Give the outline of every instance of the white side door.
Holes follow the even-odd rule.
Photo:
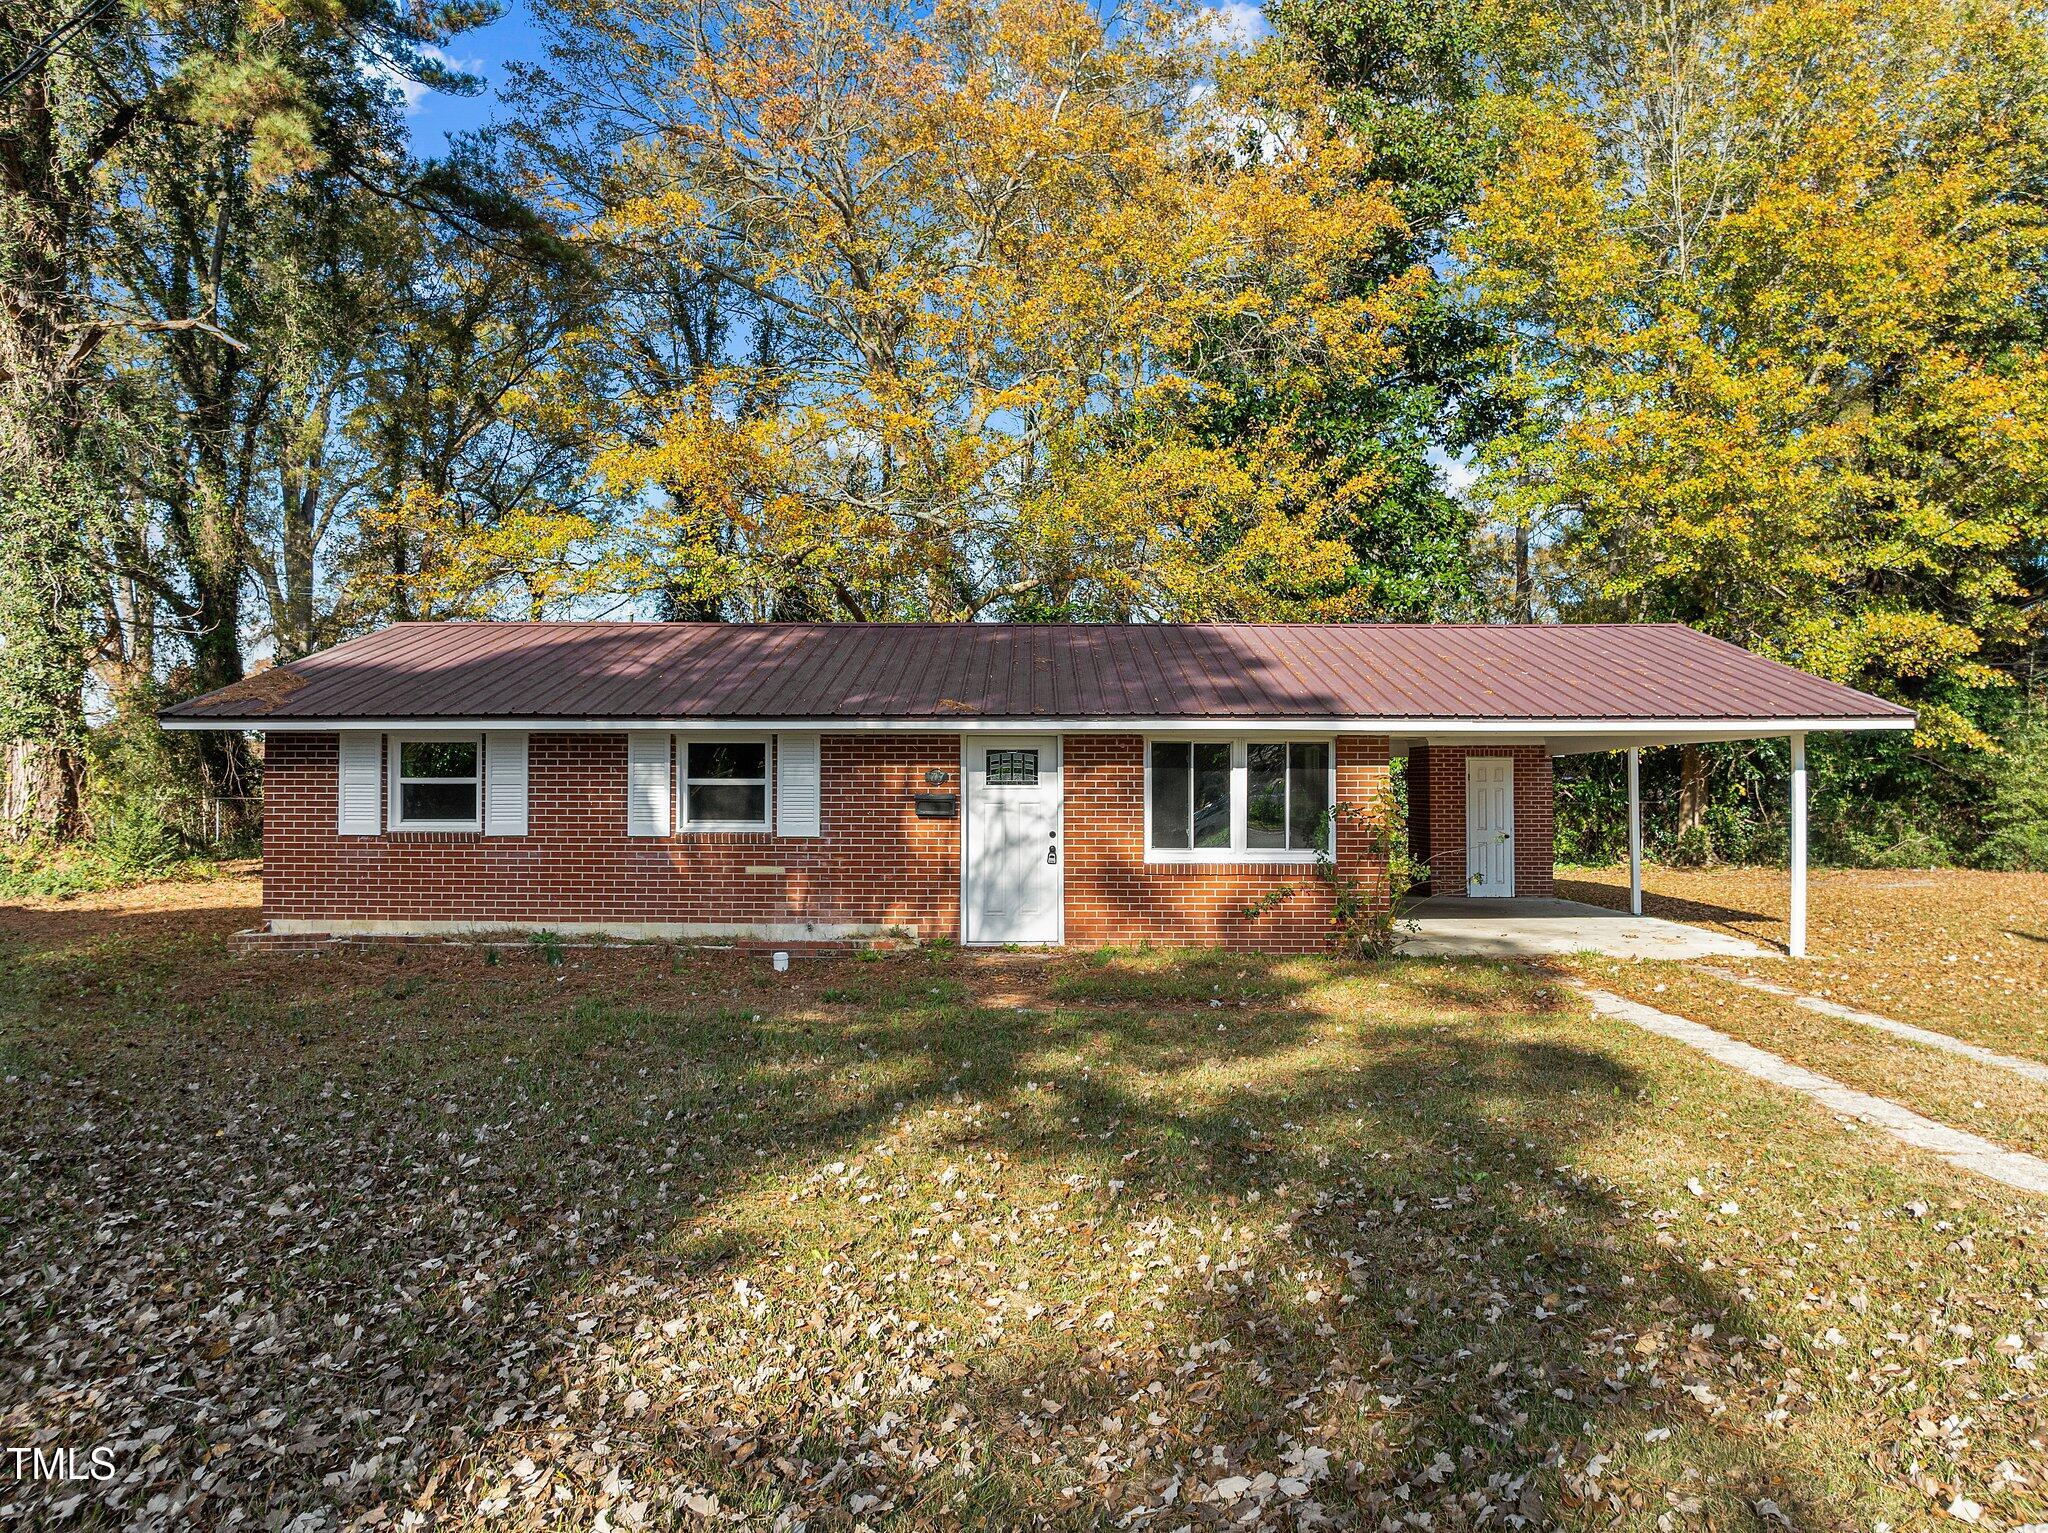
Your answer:
[[[1514,893],[1514,787],[1512,758],[1471,756],[1466,758],[1466,894],[1473,897],[1512,897]]]
[[[1062,940],[1063,847],[1060,740],[1058,736],[967,736],[964,897],[965,942],[981,944],[1055,944]]]

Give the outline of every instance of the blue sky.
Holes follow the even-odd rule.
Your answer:
[[[497,111],[496,91],[504,83],[506,63],[534,58],[541,46],[521,0],[507,0],[506,12],[490,26],[460,35],[441,53],[451,65],[482,76],[486,87],[478,96],[462,97],[423,89],[406,81],[398,86],[406,98],[406,117],[414,153],[429,158],[443,153],[449,136],[484,126]]]
[[[400,86],[407,98],[407,122],[414,152],[426,158],[444,153],[448,136],[484,126],[497,111],[496,91],[504,84],[506,63],[535,59],[541,46],[522,0],[505,0],[506,12],[492,25],[457,37],[445,51],[448,62],[485,78],[485,90],[470,99],[424,90],[409,84]],[[1251,0],[1221,0],[1210,7],[1219,13],[1219,26],[1248,39],[1265,35],[1269,29],[1260,6]]]

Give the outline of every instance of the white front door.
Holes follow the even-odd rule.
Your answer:
[[[1473,897],[1512,897],[1514,893],[1514,783],[1512,758],[1471,756],[1466,758],[1466,893]]]
[[[1056,736],[968,736],[967,745],[964,900],[965,942],[987,944],[1054,944],[1062,937],[1062,806],[1060,738]]]

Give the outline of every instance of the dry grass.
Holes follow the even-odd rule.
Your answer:
[[[2005,1052],[2048,1061],[2048,875],[1965,871],[1817,870],[1810,876],[1809,961],[1794,967],[1768,960],[1726,964],[1781,984],[1948,1033]],[[1645,874],[1646,913],[1713,927],[1782,947],[1788,878],[1783,870],[1744,868],[1687,870],[1652,867]],[[1560,869],[1559,894],[1619,908],[1626,901],[1626,869]]]
[[[0,937],[15,941],[72,945],[110,935],[128,938],[222,936],[257,925],[261,918],[260,860],[252,858],[222,862],[217,877],[205,880],[175,880],[54,897],[0,896]]]
[[[1620,963],[1581,959],[1578,970],[1603,987],[1713,1027],[1865,1091],[1890,1099],[1937,1120],[1981,1135],[2007,1147],[2048,1157],[2048,1088],[2015,1073],[1848,1022],[1819,1015],[1782,998],[1756,992],[1680,963]]]
[[[771,972],[760,960],[629,951],[386,950],[234,961],[221,938],[242,917],[188,911],[178,924],[111,906],[88,926],[0,911],[0,1443],[114,1447],[113,1485],[0,1484],[0,1521],[283,1526],[856,1527],[1850,1527],[1947,1525],[1951,1506],[1994,1528],[2048,1519],[2046,1212],[1587,1010],[1555,977],[1507,966],[1111,955],[1026,963],[942,953]]]

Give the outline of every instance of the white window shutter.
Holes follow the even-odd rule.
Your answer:
[[[671,735],[646,730],[628,733],[628,834],[634,836],[669,836],[673,796],[671,777]]]
[[[492,731],[485,735],[484,791],[485,795],[484,834],[494,836],[525,836],[528,832],[528,736],[525,732]]]
[[[350,731],[339,734],[338,793],[338,834],[377,836],[382,831],[382,735],[372,732]]]
[[[820,736],[814,733],[782,734],[776,738],[776,833],[783,837],[818,837],[821,833],[821,787]]]

